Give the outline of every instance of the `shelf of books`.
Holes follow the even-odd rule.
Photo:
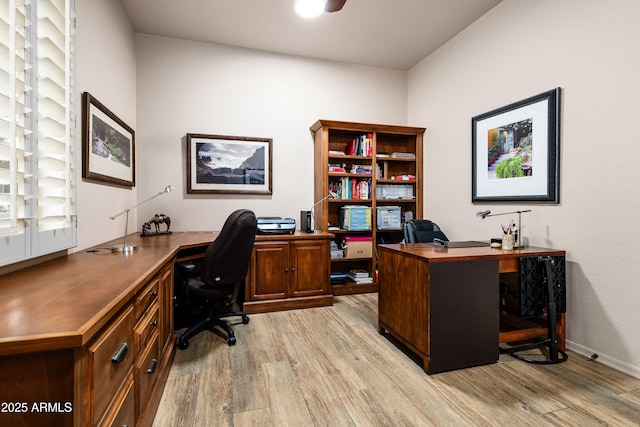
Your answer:
[[[314,209],[315,229],[330,232],[336,236],[331,248],[331,271],[332,289],[335,295],[377,291],[377,272],[376,245],[382,243],[397,243],[403,239],[402,229],[405,216],[422,218],[422,149],[424,128],[320,120],[310,127],[314,137],[315,175],[314,194],[315,202]]]

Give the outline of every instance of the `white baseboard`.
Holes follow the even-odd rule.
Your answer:
[[[603,353],[572,342],[567,339],[566,344],[567,349],[584,356],[588,358],[595,353],[598,355],[596,361],[633,377],[640,379],[640,367],[636,367],[616,359]]]

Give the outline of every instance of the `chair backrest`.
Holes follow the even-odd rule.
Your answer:
[[[216,239],[210,244],[205,253],[200,273],[200,278],[206,285],[228,285],[237,283],[243,280],[247,273],[251,257],[257,229],[257,221],[254,213],[246,208],[235,211],[228,217]]]
[[[405,243],[418,243],[433,242],[434,237],[445,241],[449,240],[444,233],[443,233],[438,225],[429,220],[421,219],[413,219],[405,223],[403,228]]]
[[[520,309],[518,314],[524,318],[536,317],[544,315],[549,303],[556,303],[556,313],[566,313],[566,277],[565,256],[550,256],[546,257],[519,257],[519,297]]]

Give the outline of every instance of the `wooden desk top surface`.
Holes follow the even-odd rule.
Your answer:
[[[218,232],[176,232],[165,235],[142,237],[133,234],[128,236],[127,243],[137,243],[137,248],[133,253],[111,252],[111,246],[122,243],[121,238],[22,270],[0,276],[0,355],[78,347],[84,345],[156,274],[181,250],[208,245],[217,236]],[[333,234],[319,232],[308,234],[297,232],[293,235],[257,236],[255,241],[306,239],[329,239]]]
[[[388,250],[396,252],[400,252],[409,256],[426,259],[430,262],[437,262],[454,261],[483,258],[497,258],[502,259],[519,258],[523,256],[565,255],[565,251],[529,246],[522,248],[511,250],[503,250],[499,248],[492,248],[488,245],[475,247],[445,248],[436,247],[430,244],[422,243],[413,243],[411,244],[386,244],[378,245],[378,250]]]
[[[139,245],[133,253],[111,252],[110,247],[122,242],[122,238],[93,247],[97,252],[82,251],[0,277],[0,355],[34,351],[76,347],[86,344],[103,325],[139,291],[146,282],[166,265],[180,249],[205,245],[211,242],[217,234],[212,232],[192,232],[144,237],[129,235],[127,242]]]

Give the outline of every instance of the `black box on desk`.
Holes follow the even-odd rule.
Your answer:
[[[300,229],[302,232],[311,233],[313,232],[311,211],[309,210],[304,210],[300,212]]]

